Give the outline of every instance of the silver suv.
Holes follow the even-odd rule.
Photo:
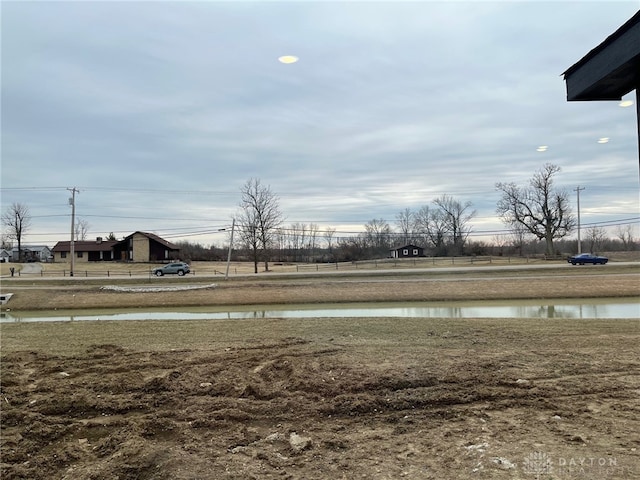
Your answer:
[[[190,266],[186,263],[180,262],[173,263],[167,264],[162,267],[154,268],[151,273],[157,276],[162,276],[166,274],[176,274],[180,276],[190,273]]]

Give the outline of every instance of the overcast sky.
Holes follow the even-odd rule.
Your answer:
[[[76,215],[90,223],[89,239],[113,232],[119,238],[141,229],[170,239],[222,245],[227,239],[218,229],[229,226],[240,201],[240,187],[253,176],[278,194],[286,226],[299,221],[337,229],[339,237],[361,229],[369,220],[382,218],[395,227],[397,213],[407,208],[415,210],[444,194],[474,205],[473,236],[490,238],[505,227],[496,216],[496,181],[524,184],[547,162],[562,167],[556,184],[572,193],[580,185],[581,224],[607,226],[612,237],[617,224],[639,224],[638,148],[635,105],[624,109],[615,102],[568,102],[562,73],[635,14],[640,1],[346,2],[2,2],[2,210],[15,201],[29,206],[33,222],[24,242],[51,245],[69,238],[71,208],[67,188],[78,187]],[[278,56],[297,55],[298,63],[281,64]],[[633,92],[624,98],[636,101]]]

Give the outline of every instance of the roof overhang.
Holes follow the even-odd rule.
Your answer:
[[[623,96],[640,86],[640,10],[635,15],[604,41],[563,73],[566,84],[568,101],[620,100]]]

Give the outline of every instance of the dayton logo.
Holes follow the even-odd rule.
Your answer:
[[[550,474],[553,470],[551,458],[544,452],[532,452],[524,459],[523,472],[527,474],[535,474],[538,479],[540,475],[545,474]]]

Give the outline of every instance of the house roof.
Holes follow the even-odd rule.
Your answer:
[[[98,242],[94,240],[92,241],[74,241],[74,251],[89,252],[110,251],[114,245],[118,243],[117,241],[104,241]],[[51,252],[70,252],[70,241],[61,241],[56,244]]]
[[[136,231],[123,239],[123,240],[116,243],[124,243],[130,238],[137,234],[140,234],[145,236],[152,240],[153,240],[171,250],[180,250],[180,248],[174,244],[152,233],[144,232],[140,231]]]
[[[90,241],[74,241],[74,251],[91,252],[110,251],[117,245],[126,245],[126,242],[136,234],[141,234],[171,250],[179,250],[179,247],[169,242],[154,234],[146,232],[137,231],[120,241],[110,240],[103,240],[99,242],[94,240]],[[70,252],[70,241],[61,241],[56,244],[51,252]]]
[[[408,244],[406,245],[392,248],[391,250],[410,249],[420,249],[424,247],[420,247],[413,244]]]
[[[44,245],[22,245],[21,247],[22,251],[41,252],[47,250],[51,250],[48,246]],[[15,251],[16,252],[18,251],[18,247],[12,247],[11,251]]]

